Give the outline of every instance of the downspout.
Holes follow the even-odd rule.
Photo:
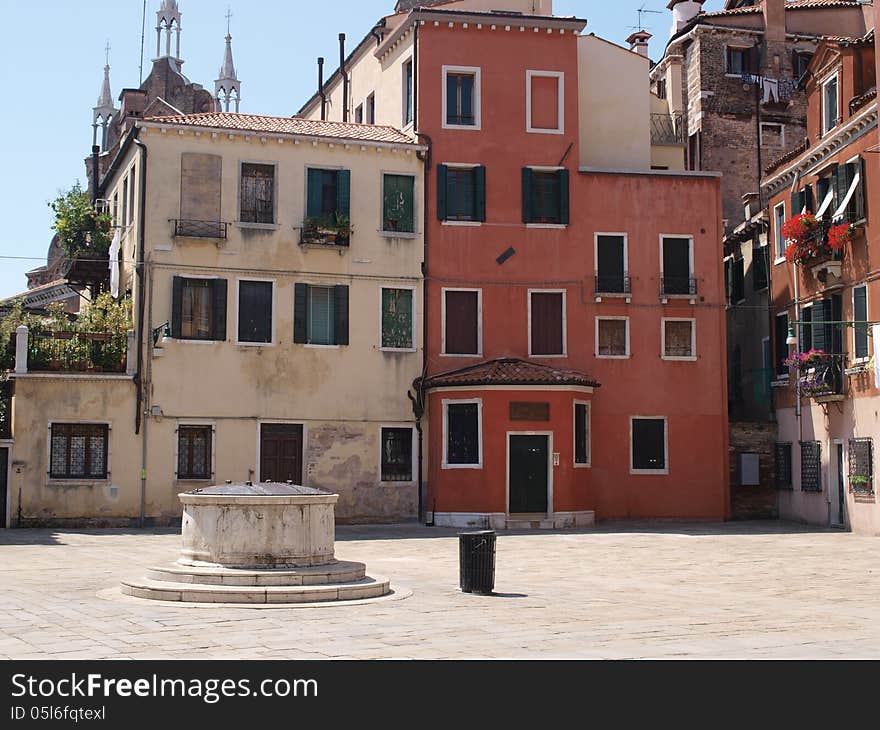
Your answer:
[[[345,67],[345,47],[346,35],[343,33],[339,33],[339,44],[340,62],[339,69],[342,77],[343,87],[342,116],[342,122],[349,122],[348,107],[349,84]]]
[[[422,420],[425,412],[425,383],[428,367],[428,354],[427,350],[428,334],[428,259],[429,225],[428,207],[429,199],[429,174],[432,163],[431,149],[432,141],[426,133],[417,132],[418,137],[424,138],[428,146],[428,151],[417,153],[418,158],[424,163],[423,168],[423,261],[421,266],[422,278],[422,375],[414,383],[415,397],[409,394],[412,401],[418,440],[418,503],[419,521],[424,522],[426,517],[424,507],[424,437]]]
[[[318,61],[318,89],[321,101],[321,120],[326,121],[326,95],[324,89],[324,81],[323,74],[324,58],[319,56]]]
[[[142,445],[141,485],[139,527],[145,527],[145,515],[147,460],[147,430],[148,424],[146,416],[142,413],[144,400],[144,382],[143,377],[144,355],[143,349],[144,345],[145,291],[145,237],[147,166],[148,151],[146,145],[135,137],[133,142],[141,149],[140,200],[140,211],[138,233],[138,250],[136,271],[139,281],[139,290],[137,334],[137,371],[135,376],[136,394],[135,433],[140,433],[141,422],[143,426]]]

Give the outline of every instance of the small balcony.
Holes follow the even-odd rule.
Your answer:
[[[341,216],[333,219],[306,218],[300,228],[300,246],[338,249],[347,249],[350,244],[352,229],[348,219]]]
[[[595,275],[595,293],[597,296],[604,295],[620,295],[629,296],[631,293],[631,279],[627,274],[621,275]]]
[[[661,297],[678,296],[694,297],[697,293],[697,279],[693,277],[667,276],[661,276],[661,289],[660,293]]]
[[[811,398],[819,403],[839,401],[844,399],[846,382],[845,375],[847,355],[843,354],[815,354],[811,356],[811,361],[800,367],[797,383],[798,392],[805,397]]]
[[[15,335],[14,371],[16,375],[31,373],[106,374],[133,374],[134,333],[130,331],[116,334],[75,332],[29,332],[27,327],[20,326]]]
[[[680,113],[674,114],[651,113],[651,145],[684,145],[684,129],[682,116]]]
[[[220,221],[209,221],[186,219],[174,219],[174,237],[200,238],[218,240],[226,240],[228,235],[228,223]]]

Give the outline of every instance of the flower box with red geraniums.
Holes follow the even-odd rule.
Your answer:
[[[784,238],[787,242],[801,245],[814,238],[818,228],[818,222],[814,214],[808,211],[794,216],[783,224],[781,231]]]
[[[851,243],[854,233],[854,225],[846,223],[833,226],[828,230],[828,246],[832,251],[837,252],[841,251],[846,244]]]

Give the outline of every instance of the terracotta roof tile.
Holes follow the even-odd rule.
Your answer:
[[[786,4],[786,9],[840,8],[851,7],[858,7],[861,3],[856,0],[789,0]],[[743,15],[763,12],[761,5],[755,5],[725,10],[701,13],[701,17],[721,17]]]
[[[515,358],[501,358],[487,361],[464,368],[432,376],[426,379],[425,384],[428,389],[440,387],[461,387],[491,385],[564,385],[600,387],[599,383],[585,374],[577,371],[552,367]]]
[[[311,120],[295,117],[281,117],[217,112],[211,113],[153,117],[148,122],[172,125],[220,129],[232,131],[247,131],[259,133],[297,135],[330,139],[338,139],[406,145],[415,145],[414,140],[395,128],[387,126]]]

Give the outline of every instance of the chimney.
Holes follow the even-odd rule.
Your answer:
[[[763,12],[765,32],[765,39],[769,42],[784,42],[786,33],[786,0],[764,0],[763,5]]]
[[[702,5],[705,0],[669,0],[667,8],[672,10],[673,16],[672,25],[670,35],[674,36],[702,11]]]
[[[317,60],[318,64],[318,90],[321,100],[321,120],[326,121],[326,95],[324,89],[324,58],[320,56]]]
[[[653,35],[644,30],[640,30],[630,35],[626,40],[630,47],[629,50],[648,59],[648,42]]]
[[[348,102],[349,88],[347,72],[345,66],[345,49],[346,35],[343,33],[339,33],[339,47],[340,61],[339,70],[342,76],[343,87],[342,108],[342,122],[348,122]]]

